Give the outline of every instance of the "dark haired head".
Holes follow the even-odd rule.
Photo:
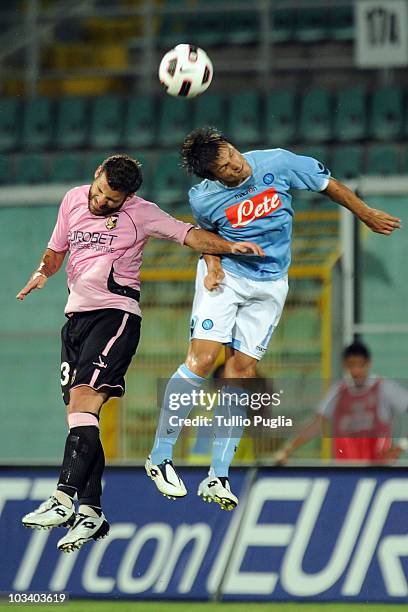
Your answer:
[[[181,148],[181,164],[186,170],[189,175],[193,174],[201,178],[213,180],[216,178],[211,171],[211,167],[217,159],[219,155],[221,147],[230,142],[214,127],[204,127],[193,130],[185,139]]]
[[[366,345],[359,341],[355,341],[343,350],[343,360],[344,360],[351,356],[361,356],[367,360],[371,360],[371,355],[370,351]]]
[[[105,174],[109,186],[112,190],[129,194],[135,193],[140,187],[143,181],[143,179],[140,162],[125,154],[115,154],[104,160],[101,165],[102,170]]]

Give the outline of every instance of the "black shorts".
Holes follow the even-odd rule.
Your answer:
[[[125,385],[124,376],[136,351],[139,342],[141,319],[138,315],[133,314],[117,309],[103,309],[86,312],[74,313],[61,330],[62,347],[61,352],[61,385],[64,402],[68,405],[71,389],[82,385],[89,386],[96,390],[105,392],[110,397],[121,397],[125,391]]]

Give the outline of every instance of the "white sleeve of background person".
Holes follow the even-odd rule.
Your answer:
[[[384,398],[385,402],[389,405],[391,409],[400,413],[405,413],[408,409],[408,390],[400,384],[393,380],[387,379],[382,381],[381,392]]]
[[[339,390],[342,382],[338,382],[333,384],[327,393],[319,403],[317,407],[317,413],[324,417],[329,418],[333,415],[336,405],[338,397]]]

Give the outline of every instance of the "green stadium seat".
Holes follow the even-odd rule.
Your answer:
[[[16,156],[15,163],[15,183],[26,185],[29,184],[37,184],[46,182],[48,178],[47,159],[46,155],[38,153],[28,153],[26,154],[21,154]]]
[[[295,120],[296,114],[296,95],[293,91],[285,90],[281,90],[268,93],[266,100],[266,126],[265,137],[268,143],[278,143],[279,145],[293,141],[296,133],[296,124]]]
[[[123,124],[123,98],[112,95],[95,98],[92,105],[91,126],[89,140],[89,145],[93,148],[114,148],[119,146],[122,142]]]
[[[258,95],[254,92],[244,92],[231,96],[229,100],[229,112],[227,116],[227,126],[228,134],[240,143],[249,144],[259,142],[260,138],[259,127],[259,120],[260,112]]]
[[[161,207],[169,211],[172,204],[176,205],[187,200],[187,185],[186,177],[183,171],[179,166],[179,157],[177,153],[161,153],[154,165],[154,186],[152,186],[152,194],[151,198]]]
[[[332,174],[335,178],[342,179],[352,179],[361,175],[363,171],[364,148],[360,145],[340,145],[335,148],[332,158],[331,168]]]
[[[399,151],[397,147],[392,145],[374,145],[369,150],[367,155],[366,174],[384,176],[394,175],[399,173]]]
[[[26,102],[22,122],[22,136],[21,143],[24,149],[43,149],[49,146],[52,140],[53,128],[52,105],[50,100],[46,98],[36,98]]]
[[[371,102],[371,108],[369,126],[370,135],[375,139],[384,140],[388,140],[397,139],[402,136],[403,126],[403,97],[401,89],[397,87],[385,87],[375,91],[372,95]]]
[[[161,146],[180,146],[186,135],[190,130],[190,120],[192,111],[191,100],[176,99],[168,96],[163,98],[159,114],[159,120],[158,141]]]
[[[14,182],[14,178],[13,167],[12,157],[8,155],[0,155],[0,185],[10,184]]]
[[[4,98],[0,99],[0,150],[3,151],[16,149],[18,144],[19,129],[20,123],[19,104],[17,98]]]
[[[131,98],[127,101],[124,124],[124,129],[123,142],[126,147],[148,147],[154,144],[155,140],[155,126],[156,122],[155,105],[155,99],[150,96],[136,96]]]
[[[315,89],[308,92],[303,96],[301,106],[299,130],[299,139],[306,141],[323,141],[331,139],[331,124],[332,118],[330,93],[324,90]]]
[[[142,163],[142,168],[143,182],[141,188],[138,190],[137,195],[146,199],[147,200],[152,200],[153,196],[151,191],[152,181],[152,169],[154,166],[154,162],[155,158],[154,154],[150,153],[134,151],[126,151],[130,156],[135,158]]]
[[[402,154],[401,170],[402,174],[408,175],[408,145],[405,145],[403,149]]]
[[[334,112],[333,114],[334,118],[334,139],[346,142],[346,141],[359,140],[365,138],[367,134],[366,119],[367,115],[366,102],[366,91],[364,87],[355,87],[340,91],[336,96]]]
[[[87,109],[88,103],[87,99],[79,97],[67,97],[60,100],[57,104],[56,129],[55,142],[58,149],[79,148],[85,145],[88,128],[88,116]]]
[[[275,43],[283,43],[292,40],[294,32],[296,13],[294,9],[274,9],[271,14],[271,40]]]
[[[296,154],[312,157],[321,162],[326,166],[330,168],[329,161],[329,150],[327,146],[323,145],[307,145],[303,146],[296,146]]]
[[[330,37],[332,40],[345,41],[354,39],[355,30],[354,23],[354,15],[353,6],[340,7],[331,8],[330,15]]]
[[[316,42],[327,38],[329,32],[328,23],[328,10],[322,7],[318,8],[303,8],[296,13],[296,21],[294,33],[294,39],[303,42]]]
[[[91,151],[85,154],[83,163],[82,168],[81,177],[85,184],[91,183],[93,180],[95,171],[98,167],[111,153]]]
[[[212,126],[216,127],[222,131],[224,131],[226,126],[225,112],[225,99],[223,95],[216,93],[209,93],[204,96],[199,96],[195,102],[194,117],[194,127],[208,126]]]
[[[228,43],[241,45],[250,44],[258,41],[259,35],[259,18],[256,11],[241,11],[239,9],[228,12],[228,15],[223,15],[223,19],[225,27],[225,39]],[[220,0],[215,0],[218,4]]]
[[[54,155],[51,160],[50,169],[50,176],[49,180],[53,183],[68,183],[74,186],[79,183],[80,183],[83,177],[83,173],[82,154],[77,152],[75,153],[63,153]]]

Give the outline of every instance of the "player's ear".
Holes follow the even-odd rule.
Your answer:
[[[99,165],[95,172],[94,177],[95,179],[99,177],[102,172],[102,165]]]

